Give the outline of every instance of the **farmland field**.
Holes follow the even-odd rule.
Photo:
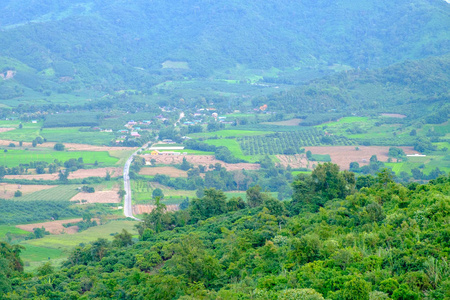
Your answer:
[[[143,167],[139,173],[141,175],[148,175],[153,176],[159,174],[166,175],[172,177],[187,177],[187,172],[176,168],[174,167],[169,166],[165,167]]]
[[[182,150],[170,150],[170,152],[185,153],[186,153],[189,155],[214,155],[214,152],[210,152],[198,150],[184,149]],[[151,154],[152,151],[144,151],[143,154]]]
[[[54,188],[39,191],[19,197],[15,198],[15,200],[20,201],[33,201],[38,200],[61,201],[68,201],[80,191],[77,189],[80,185],[59,185],[61,186],[53,187]]]
[[[112,139],[116,138],[115,137],[114,133],[102,132],[87,132],[79,131],[80,127],[65,127],[63,128],[44,128],[40,134],[49,141],[55,142],[78,143],[82,144],[103,145],[108,145]]]
[[[21,254],[22,257],[26,265],[26,271],[31,271],[41,264],[49,260],[53,263],[54,266],[58,264],[68,256],[73,247],[77,246],[81,243],[87,244],[96,240],[100,237],[112,240],[115,233],[120,233],[124,229],[135,235],[136,231],[134,227],[136,223],[135,221],[118,221],[111,221],[106,224],[93,227],[81,232],[71,235],[66,234],[45,236],[44,238],[25,241],[20,244],[26,248]]]
[[[286,154],[298,154],[303,152],[302,147],[309,146],[317,146],[329,144],[332,145],[354,145],[355,142],[344,137],[334,135],[330,136],[326,136],[324,132],[317,129],[311,129],[309,130],[305,130],[293,132],[283,132],[267,135],[263,137],[258,136],[239,138],[238,140],[245,155],[263,155]]]
[[[56,186],[48,185],[24,185],[16,184],[0,183],[0,198],[5,199],[10,199],[14,198],[14,193],[18,190],[20,190],[24,196],[25,195],[30,194],[39,191],[53,188]]]
[[[28,235],[28,232],[14,226],[6,225],[0,225],[0,240],[2,240],[6,237],[7,233],[11,233],[13,235]]]
[[[111,166],[118,162],[117,158],[110,156],[108,152],[92,151],[55,151],[47,149],[34,148],[27,150],[20,150],[10,149],[6,152],[0,152],[0,164],[11,168],[22,164],[26,164],[33,161],[44,161],[50,163],[54,162],[55,158],[61,161],[66,161],[70,159],[77,159],[82,157],[85,164],[93,164],[97,161],[100,166]]]
[[[269,134],[274,132],[255,131],[247,130],[218,130],[220,131],[211,132],[207,132],[191,134],[189,135],[192,137],[198,138],[203,137],[216,137],[214,136],[223,137],[231,137],[252,136],[259,136]]]

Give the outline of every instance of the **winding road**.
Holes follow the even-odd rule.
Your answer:
[[[129,173],[130,167],[133,160],[138,151],[143,148],[147,148],[150,142],[136,150],[130,157],[129,157],[124,166],[123,176],[124,182],[124,188],[125,192],[124,201],[124,215],[127,217],[132,218],[138,221],[143,221],[133,216],[132,207],[132,198]]]

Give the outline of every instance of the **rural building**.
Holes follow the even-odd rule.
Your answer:
[[[140,137],[140,134],[137,132],[131,132],[131,136],[136,137]]]
[[[151,153],[151,155],[158,155],[161,153],[157,150],[153,150]]]

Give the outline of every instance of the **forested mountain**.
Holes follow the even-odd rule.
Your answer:
[[[407,0],[391,1],[313,1],[209,1],[205,0],[151,1],[84,0],[68,1],[21,1],[5,0],[0,3],[0,60],[2,69],[15,68],[30,76],[54,74],[56,78],[77,76],[84,84],[106,86],[123,82],[137,86],[143,82],[156,83],[157,77],[166,71],[160,65],[167,60],[187,62],[185,73],[196,77],[209,75],[214,71],[241,64],[255,68],[298,66],[312,66],[319,61],[330,64],[336,63],[345,64],[355,68],[371,68],[385,66],[407,59],[417,59],[447,53],[450,48],[448,26],[450,7],[445,1]],[[31,68],[24,71],[22,63]]]
[[[140,241],[134,243],[130,234],[125,231],[115,236],[112,243],[104,239],[74,249],[60,271],[56,271],[50,263],[42,265],[35,276],[23,274],[19,247],[1,243],[0,290],[6,299],[101,299],[250,299],[269,300],[273,299],[346,300],[391,299],[399,300],[432,299],[450,299],[449,233],[449,199],[450,177],[442,176],[424,185],[412,183],[406,187],[393,182],[389,171],[384,170],[375,177],[363,176],[355,180],[354,174],[346,171],[340,172],[336,165],[327,163],[315,169],[311,176],[301,175],[293,181],[294,194],[291,202],[281,202],[261,192],[258,186],[247,190],[248,204],[238,197],[227,200],[223,191],[208,189],[202,198],[191,200],[187,209],[176,213],[164,213],[164,205],[157,202],[156,207],[138,227]]]
[[[437,115],[443,111],[443,118],[435,118],[434,124],[445,122],[448,118],[445,108],[450,96],[448,85],[450,78],[450,55],[445,55],[419,60],[402,62],[383,68],[371,70],[352,70],[314,80],[285,92],[282,92],[253,100],[255,106],[264,102],[272,107],[289,112],[295,112],[300,115],[332,112],[344,115],[352,113],[385,112],[401,112],[413,119],[429,114]],[[282,75],[276,80],[283,81]],[[271,82],[271,77],[265,79]]]

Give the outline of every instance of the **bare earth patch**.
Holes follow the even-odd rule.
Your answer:
[[[14,198],[14,194],[17,190],[21,191],[23,195],[29,194],[37,191],[49,189],[55,187],[55,185],[24,185],[16,184],[0,183],[0,198],[5,199],[10,199]]]
[[[154,209],[157,207],[154,205],[133,205],[133,214],[138,214],[149,213]],[[179,210],[179,206],[177,205],[167,205],[166,207],[166,211],[177,211]]]
[[[138,173],[141,175],[146,175],[153,176],[158,174],[167,175],[171,177],[187,177],[187,172],[182,170],[176,169],[178,168],[167,166],[169,167],[148,167],[142,168],[140,172]]]
[[[112,177],[122,176],[122,168],[118,168],[110,167],[108,168],[87,169],[80,169],[74,172],[69,174],[69,179],[81,179],[89,177],[105,177],[108,171]]]
[[[383,113],[380,115],[385,117],[400,118],[405,118],[408,116],[400,114],[388,113]]]
[[[329,154],[331,158],[332,162],[338,164],[342,170],[348,170],[350,162],[358,162],[360,166],[369,164],[371,155],[376,155],[378,160],[385,162],[388,160],[388,152],[390,147],[386,146],[359,146],[359,150],[355,150],[355,146],[334,146],[332,147],[305,147],[305,151],[310,151],[314,154]],[[414,154],[419,153],[412,148],[414,147],[398,147],[403,149],[406,154]],[[318,162],[313,162],[316,164]]]
[[[290,166],[293,168],[308,168],[308,161],[305,154],[296,154],[294,155],[276,155],[276,157],[280,160],[280,164],[285,167]]]
[[[85,203],[118,203],[122,202],[118,194],[119,188],[114,188],[116,189],[105,191],[97,191],[93,193],[85,193],[83,192],[79,193],[69,200],[72,201],[80,201],[78,202],[83,205],[82,200],[86,200],[87,202]]]
[[[262,124],[272,125],[285,126],[296,126],[300,124],[303,120],[304,119],[295,118],[294,119],[282,121],[274,122],[263,122]]]
[[[228,164],[216,159],[214,155],[149,155],[147,154],[143,156],[148,163],[151,159],[155,159],[156,163],[159,164],[171,165],[172,164],[181,164],[184,156],[188,162],[193,164],[194,166],[203,165],[207,167],[211,164],[213,165],[217,163],[221,164],[225,168],[229,171],[233,171],[245,169],[246,170],[256,170],[260,169],[260,165],[258,164],[243,163],[233,164]]]
[[[3,132],[5,132],[15,130],[15,128],[7,128],[1,127],[0,129],[0,133]]]
[[[15,227],[22,229],[26,231],[33,232],[33,228],[39,228],[43,227],[52,234],[56,235],[63,234],[73,234],[78,232],[78,226],[73,226],[66,228],[62,224],[73,223],[78,222],[83,220],[80,218],[77,219],[61,220],[59,220],[40,223],[22,225],[18,225]]]

